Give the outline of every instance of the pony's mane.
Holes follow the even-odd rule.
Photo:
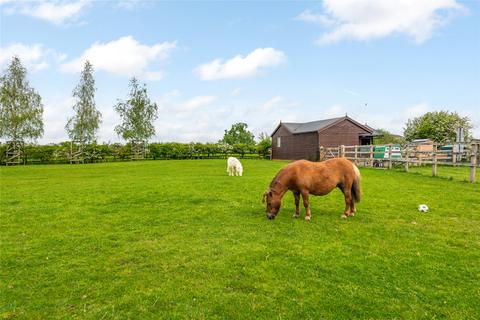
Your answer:
[[[285,187],[284,184],[283,184],[279,181],[282,176],[283,176],[284,172],[284,170],[280,170],[273,179],[270,184],[270,189],[276,190],[276,188],[274,187],[280,186]]]

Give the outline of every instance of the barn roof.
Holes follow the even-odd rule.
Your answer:
[[[345,118],[343,117],[339,118],[336,118],[320,120],[311,122],[301,123],[282,123],[290,132],[295,133],[304,133],[318,131],[338,121],[339,120]]]
[[[282,125],[289,131],[294,134],[306,133],[313,132],[317,132],[322,130],[334,124],[343,120],[347,119],[351,121],[357,125],[367,130],[365,130],[373,133],[374,129],[359,123],[347,116],[342,117],[333,118],[303,123],[281,122],[273,132],[271,136],[276,132],[281,125]]]

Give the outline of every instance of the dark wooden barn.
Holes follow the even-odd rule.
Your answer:
[[[305,159],[316,161],[319,159],[319,154],[320,146],[331,147],[342,145],[365,145],[372,144],[374,129],[366,125],[363,125],[347,116],[335,118],[303,123],[289,123],[281,122],[276,128],[271,135],[272,139],[272,159],[286,159],[290,160]]]

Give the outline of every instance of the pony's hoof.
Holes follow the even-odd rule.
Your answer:
[[[295,214],[294,213],[293,218],[299,218],[299,215]]]
[[[348,215],[344,214],[343,215],[342,213],[341,218],[344,219],[348,218]]]
[[[309,216],[305,216],[305,219],[306,221],[310,221],[311,217]]]

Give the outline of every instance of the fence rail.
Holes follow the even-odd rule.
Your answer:
[[[470,182],[476,182],[476,170],[480,163],[480,141],[475,140],[467,144],[452,144],[450,149],[438,144],[428,145],[411,145],[401,146],[393,144],[389,144],[380,146],[372,145],[364,145],[329,147],[320,146],[320,161],[338,157],[344,157],[352,161],[361,166],[382,167],[390,169],[394,166],[402,164],[407,172],[410,166],[432,165],[432,176],[438,176],[438,166],[441,165],[470,167]]]

